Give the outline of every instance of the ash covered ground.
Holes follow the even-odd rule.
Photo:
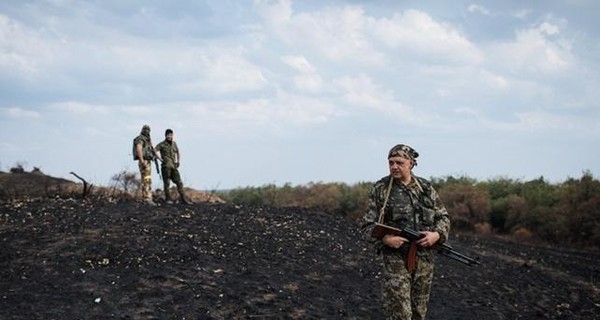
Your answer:
[[[0,318],[5,319],[382,319],[379,297],[379,260],[360,238],[355,223],[342,218],[304,209],[238,206],[227,204],[162,205],[154,209],[133,201],[84,200],[55,198],[49,199],[0,201]],[[600,253],[587,251],[526,245],[497,239],[453,234],[448,242],[456,249],[468,255],[481,257],[482,265],[471,268],[439,255],[430,304],[429,319],[600,319]]]

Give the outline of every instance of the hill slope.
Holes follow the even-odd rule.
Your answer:
[[[269,208],[197,203],[191,206],[164,206],[150,208],[135,202],[108,202],[55,199],[0,202],[0,289],[0,308],[4,319],[260,319],[268,318],[381,319],[379,295],[379,261],[358,237],[354,223],[321,213],[295,208]],[[482,257],[483,266],[469,268],[440,256],[430,306],[430,319],[591,319],[600,312],[598,284],[600,259],[599,254],[529,247],[494,240],[454,237],[450,241],[459,251]]]
[[[70,180],[48,176],[40,172],[7,173],[3,172],[0,172],[0,198],[12,198],[26,196],[53,196],[57,194],[68,193],[78,189],[80,185]]]

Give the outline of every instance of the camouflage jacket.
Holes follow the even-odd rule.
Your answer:
[[[413,181],[408,185],[394,181],[383,215],[383,223],[398,228],[408,227],[420,231],[436,231],[441,235],[438,244],[442,244],[447,240],[450,227],[450,222],[447,210],[435,190],[427,180],[413,175]],[[363,238],[373,244],[380,251],[384,246],[382,241],[371,237],[371,233],[375,223],[379,221],[380,211],[384,203],[389,182],[390,175],[377,181],[370,190],[368,208],[361,222],[361,231]]]
[[[158,144],[155,149],[159,152],[162,159],[162,167],[176,168],[175,163],[175,155],[178,156],[179,152],[178,147],[175,141],[170,141],[164,140]]]

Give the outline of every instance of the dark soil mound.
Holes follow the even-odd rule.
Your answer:
[[[43,197],[53,196],[60,194],[68,193],[78,189],[79,184],[69,180],[45,175],[39,171],[33,171],[35,172],[9,173],[0,172],[0,199],[14,198],[26,196]]]
[[[0,202],[0,307],[2,319],[326,319],[381,319],[379,295],[379,261],[360,239],[354,223],[336,217],[298,208],[268,208],[199,203],[189,206],[163,206],[151,208],[135,202],[112,202],[55,199]],[[523,246],[507,242],[455,236],[450,239],[456,249],[470,255],[481,256],[483,265],[471,268],[440,256],[430,306],[430,319],[594,319],[600,311],[598,287],[600,254]]]

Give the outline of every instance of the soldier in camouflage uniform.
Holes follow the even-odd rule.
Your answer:
[[[445,242],[448,237],[450,226],[449,216],[437,193],[427,180],[413,175],[412,169],[417,163],[418,153],[409,146],[400,144],[395,146],[389,151],[388,158],[390,175],[381,179],[373,185],[370,192],[368,209],[362,220],[361,231],[365,239],[374,246],[383,261],[382,298],[386,319],[425,319],[433,275],[434,257],[431,247]],[[426,236],[413,243],[402,237],[387,235],[380,240],[370,236],[376,221],[397,228],[409,227],[420,232]]]
[[[151,178],[152,170],[151,163],[154,158],[154,150],[151,141],[150,132],[150,128],[148,125],[144,125],[139,136],[136,137],[133,144],[134,148],[133,152],[134,156],[134,160],[138,160],[138,164],[141,177],[141,182],[140,186],[143,198],[147,204],[154,206],[156,205],[152,199],[152,182]]]
[[[180,155],[178,147],[176,143],[173,139],[173,132],[170,128],[165,131],[165,140],[161,142],[155,147],[159,158],[162,162],[161,168],[165,195],[165,199],[167,203],[172,203],[171,196],[169,190],[170,181],[172,180],[176,185],[182,203],[190,204],[191,202],[186,198],[183,186],[178,169],[180,164]]]

